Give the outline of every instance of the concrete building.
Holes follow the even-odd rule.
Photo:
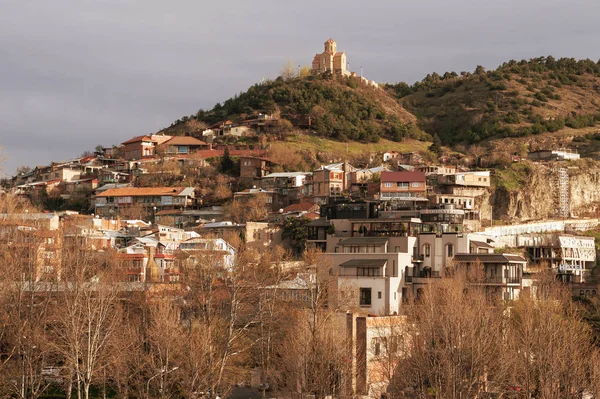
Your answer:
[[[148,215],[155,216],[156,212],[167,209],[173,209],[177,208],[184,209],[193,204],[193,200],[195,196],[193,187],[128,187],[124,188],[114,188],[108,189],[98,194],[94,200],[95,212],[96,215],[112,217],[118,215],[121,209],[135,206],[139,206],[143,207]]]
[[[574,150],[566,148],[562,148],[557,150],[541,150],[529,152],[527,156],[528,159],[534,161],[552,161],[575,160],[580,159],[580,155]]]
[[[380,175],[380,194],[379,196],[382,201],[393,201],[396,205],[404,207],[413,207],[418,203],[424,203],[428,201],[426,195],[427,195],[426,178],[424,173],[420,172],[389,172],[383,171]]]
[[[438,177],[438,182],[443,185],[457,186],[470,187],[490,187],[491,182],[490,175],[490,171],[469,171],[467,172],[457,172],[453,174],[444,175]]]
[[[539,269],[546,267],[551,268],[563,282],[572,283],[582,283],[589,279],[591,271],[596,265],[596,254],[595,239],[591,237],[577,236],[565,234],[530,234],[526,235],[520,235],[516,237],[518,247],[523,248],[533,269]]]
[[[353,166],[345,162],[325,165],[313,171],[312,175],[307,176],[304,191],[304,195],[312,198],[314,202],[320,205],[326,204],[329,198],[343,195],[349,189],[350,177],[350,173],[356,170]]]

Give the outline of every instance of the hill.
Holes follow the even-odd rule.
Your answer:
[[[404,83],[386,86],[386,90],[395,96],[403,107],[417,117],[419,127],[431,134],[437,133],[445,144],[455,144],[461,142],[475,143],[489,138],[510,137],[522,137],[548,132],[555,132],[567,127],[576,129],[593,126],[600,120],[600,63],[589,60],[576,60],[569,58],[540,57],[535,59],[518,61],[511,60],[492,71],[487,71],[479,65],[473,73],[463,72],[459,74],[452,72],[441,75],[433,73],[411,86]]]
[[[227,120],[240,121],[254,117],[260,113],[276,115],[284,119],[294,119],[298,117],[311,116],[311,127],[320,137],[331,138],[341,141],[351,140],[363,142],[376,142],[381,138],[387,138],[397,141],[407,138],[427,140],[431,138],[416,126],[416,118],[408,112],[391,96],[384,90],[361,84],[357,78],[340,78],[324,75],[284,79],[280,77],[273,81],[257,84],[210,110],[200,110],[195,114],[176,121],[168,128],[162,131],[166,134],[179,135],[196,131],[200,127]]]

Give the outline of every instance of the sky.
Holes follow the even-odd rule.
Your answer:
[[[525,59],[547,55],[598,60],[600,56],[599,0],[377,0],[366,1],[310,0],[297,1],[281,0],[169,0],[0,0],[0,172],[11,176],[19,165],[42,165],[74,158],[98,145],[108,146],[121,143],[134,136],[156,132],[182,116],[193,114],[200,108],[209,109],[263,79],[276,78],[287,60],[294,59],[295,64],[310,65],[315,53],[323,52],[323,43],[330,37],[337,41],[339,51],[345,51],[351,70],[359,71],[362,65],[364,76],[378,82],[418,81],[430,72],[473,71],[478,64],[491,69],[510,59]]]

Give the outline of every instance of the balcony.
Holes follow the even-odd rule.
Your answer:
[[[422,254],[420,255],[413,255],[412,258],[412,263],[419,263],[424,262],[424,255]]]
[[[521,284],[522,280],[520,277],[509,277],[496,276],[492,277],[486,277],[481,281],[477,281],[477,279],[470,280],[472,281],[470,282],[477,284],[477,283],[497,285],[516,284]]]

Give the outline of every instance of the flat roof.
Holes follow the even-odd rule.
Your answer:
[[[386,265],[387,261],[386,259],[353,259],[343,263],[338,266],[343,267],[382,267]]]
[[[460,262],[470,262],[493,263],[527,262],[522,256],[511,254],[503,254],[489,253],[487,254],[457,254],[454,256],[454,260]]]
[[[382,245],[388,243],[389,239],[385,237],[353,237],[342,240],[339,244],[344,246],[351,245]]]

